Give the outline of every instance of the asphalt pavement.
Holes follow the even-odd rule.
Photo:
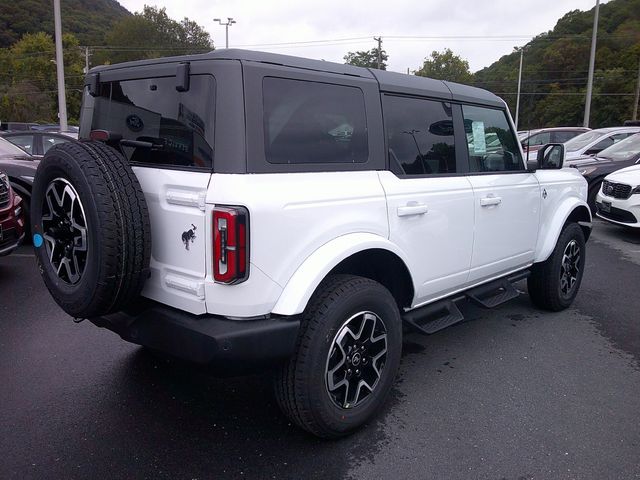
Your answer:
[[[269,375],[221,379],[186,364],[156,357],[87,322],[76,324],[54,304],[39,276],[30,249],[22,246],[16,254],[0,260],[0,479],[94,479],[221,479],[225,478],[294,479],[640,479],[640,235],[597,221],[588,248],[587,266],[582,288],[573,307],[557,314],[534,310],[526,294],[492,311],[466,306],[467,321],[431,336],[406,335],[401,370],[390,400],[377,419],[350,437],[336,441],[321,441],[300,431],[280,415],[271,392]]]

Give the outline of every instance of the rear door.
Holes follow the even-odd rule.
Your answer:
[[[504,110],[478,106],[462,105],[469,158],[469,180],[473,188],[474,195],[475,231],[473,253],[469,275],[469,282],[475,283],[525,267],[533,261],[540,218],[540,186],[535,175],[525,170],[516,136]]]
[[[101,71],[99,88],[95,98],[86,93],[80,136],[87,139],[91,130],[106,130],[122,137],[121,146],[123,153],[129,160],[144,192],[149,211],[152,235],[151,277],[146,283],[143,294],[148,297],[193,313],[206,312],[204,286],[206,271],[206,251],[209,243],[205,235],[207,223],[205,200],[213,166],[214,144],[214,126],[216,99],[216,77],[209,71],[191,67],[187,91],[179,87],[175,64],[165,64],[161,66]]]
[[[462,287],[467,280],[472,253],[474,216],[473,206],[474,198],[468,177],[459,174],[453,123],[455,105],[448,102],[405,96],[383,95],[384,115],[390,170],[378,173],[386,195],[391,240],[407,254],[416,288],[414,306],[433,300]]]

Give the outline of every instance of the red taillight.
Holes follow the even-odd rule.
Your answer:
[[[213,260],[214,280],[219,283],[231,284],[243,282],[248,276],[248,247],[249,243],[248,236],[249,232],[248,217],[248,211],[243,207],[224,207],[220,206],[213,209]]]

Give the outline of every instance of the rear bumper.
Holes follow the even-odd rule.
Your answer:
[[[117,333],[123,339],[170,355],[185,360],[212,367],[217,370],[234,373],[267,368],[288,358],[294,351],[300,323],[296,317],[284,317],[256,320],[232,320],[212,315],[194,315],[153,302],[144,302],[128,312],[122,312],[89,319],[94,324]]]

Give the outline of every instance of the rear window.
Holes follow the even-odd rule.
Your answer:
[[[362,90],[356,87],[268,77],[263,80],[264,110],[265,151],[267,161],[273,164],[346,163],[363,163],[368,161],[368,144],[364,96]]]
[[[122,135],[122,139],[146,142],[145,146],[127,146],[124,141],[122,150],[131,162],[145,165],[211,168],[213,163],[213,146],[215,91],[215,79],[209,75],[195,75],[190,77],[189,91],[177,92],[175,77],[152,78],[101,83],[99,95],[94,100],[91,130],[105,130]]]

